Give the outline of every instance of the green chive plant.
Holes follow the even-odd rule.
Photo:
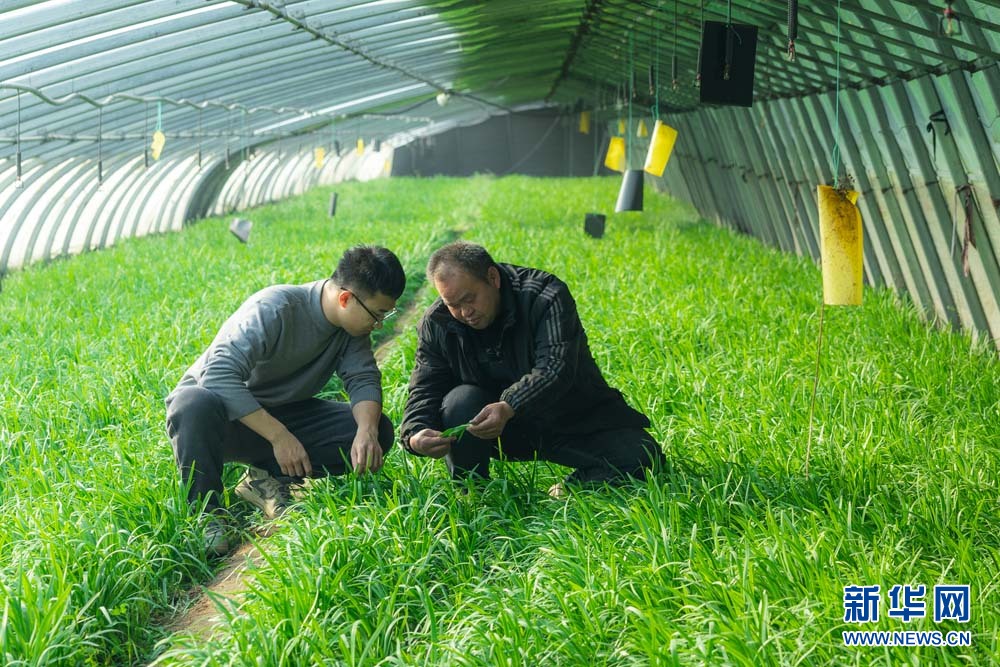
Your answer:
[[[993,664],[1000,653],[1000,493],[1000,396],[996,350],[925,324],[904,297],[869,289],[860,308],[827,309],[809,474],[804,473],[822,281],[816,265],[698,220],[694,212],[665,196],[648,197],[644,214],[609,214],[606,236],[594,240],[581,231],[585,212],[609,210],[619,184],[613,179],[475,178],[342,184],[337,218],[324,217],[329,189],[250,213],[255,225],[248,247],[229,239],[225,220],[204,221],[179,234],[144,239],[9,276],[0,295],[0,331],[10,362],[0,369],[0,651],[6,664],[309,665],[800,665]],[[649,415],[669,465],[647,481],[550,499],[544,491],[569,471],[542,463],[494,463],[494,480],[484,487],[454,487],[440,462],[393,452],[380,475],[321,480],[271,537],[257,540],[265,559],[245,576],[246,590],[210,631],[170,634],[162,629],[189,586],[209,581],[214,565],[200,547],[202,522],[184,506],[163,425],[162,398],[248,292],[273,282],[305,281],[322,274],[351,242],[380,242],[398,251],[412,280],[403,308],[423,310],[436,296],[423,286],[423,265],[435,246],[458,236],[487,245],[496,259],[551,270],[569,283],[599,366],[631,403]],[[378,342],[391,346],[383,363],[386,410],[399,423],[416,346],[415,330],[398,324]],[[856,630],[970,632],[970,647],[846,648],[842,632]],[[932,588],[942,583],[970,586],[971,620],[934,622]],[[845,621],[845,586],[880,585],[881,616],[865,625]],[[925,585],[927,615],[906,623],[889,615],[891,587]]]

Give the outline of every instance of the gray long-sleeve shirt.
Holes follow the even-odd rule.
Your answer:
[[[230,420],[239,419],[263,407],[285,404],[312,397],[323,388],[335,371],[341,379],[353,405],[360,401],[370,400],[382,403],[381,376],[373,356],[369,336],[354,337],[327,321],[321,306],[321,295],[325,279],[301,285],[278,285],[265,288],[252,296],[225,322],[209,347],[185,373],[177,387],[165,401],[169,404],[175,391],[183,387],[196,385],[212,391],[222,399]]]

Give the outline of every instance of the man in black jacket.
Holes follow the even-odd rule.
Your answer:
[[[663,462],[663,453],[645,429],[651,424],[646,416],[630,407],[619,392],[608,385],[595,363],[573,299],[565,283],[547,272],[495,262],[483,246],[458,241],[438,249],[429,260],[427,274],[441,295],[420,321],[415,365],[409,384],[409,395],[400,431],[403,447],[413,454],[446,459],[453,479],[475,475],[488,479],[490,458],[518,460],[540,459],[575,468],[566,481],[587,484],[614,483],[630,477],[643,478],[647,469]],[[466,423],[471,424],[460,438],[441,436],[443,430]]]

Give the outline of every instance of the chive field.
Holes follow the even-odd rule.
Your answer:
[[[255,223],[247,246],[227,232],[228,219],[203,220],[180,233],[125,241],[113,248],[19,271],[4,278],[0,306],[0,657],[4,665],[285,665],[991,665],[1000,653],[1000,363],[991,345],[926,324],[904,296],[867,288],[863,307],[826,309],[808,476],[805,472],[821,295],[820,271],[811,261],[783,254],[702,221],[686,206],[647,191],[645,213],[610,215],[604,239],[583,235],[583,215],[613,205],[617,179],[471,178],[340,183],[337,217],[325,217],[331,188],[240,214]],[[185,506],[164,425],[163,399],[232,311],[251,293],[271,283],[303,282],[326,277],[345,248],[360,242],[384,244],[400,256],[409,278],[401,309],[424,309],[436,295],[424,287],[424,263],[434,248],[457,237],[485,244],[497,260],[544,268],[564,278],[574,295],[596,359],[611,384],[648,415],[670,463],[650,481],[551,500],[544,491],[568,471],[548,464],[497,464],[494,482],[464,494],[447,480],[443,463],[394,451],[378,476],[323,479],[270,538],[251,537],[259,516],[232,500],[248,539],[256,539],[265,559],[249,572],[241,604],[208,633],[167,631],[167,621],[187,604],[186,590],[208,582],[219,565],[200,546],[204,521]],[[416,343],[414,329],[398,320],[375,341],[392,347],[382,366],[386,411],[399,424]],[[971,632],[971,647],[844,647],[843,630]],[[932,588],[938,584],[970,585],[971,620],[934,622]],[[877,623],[845,623],[844,586],[881,585],[882,602]],[[924,584],[927,616],[906,623],[888,615],[891,586]],[[230,488],[241,470],[227,471]]]

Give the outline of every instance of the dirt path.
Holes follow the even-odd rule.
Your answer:
[[[206,585],[193,587],[188,593],[188,604],[176,615],[165,620],[164,627],[171,633],[189,633],[208,638],[223,619],[220,606],[236,610],[245,587],[244,578],[249,567],[260,563],[263,558],[255,543],[246,541],[225,558],[221,571]],[[394,347],[394,342],[401,333],[416,325],[423,312],[419,306],[428,287],[425,283],[415,295],[410,306],[396,326],[394,334],[375,350],[375,358],[381,366]],[[270,533],[263,528],[257,531],[258,538],[266,538]]]

